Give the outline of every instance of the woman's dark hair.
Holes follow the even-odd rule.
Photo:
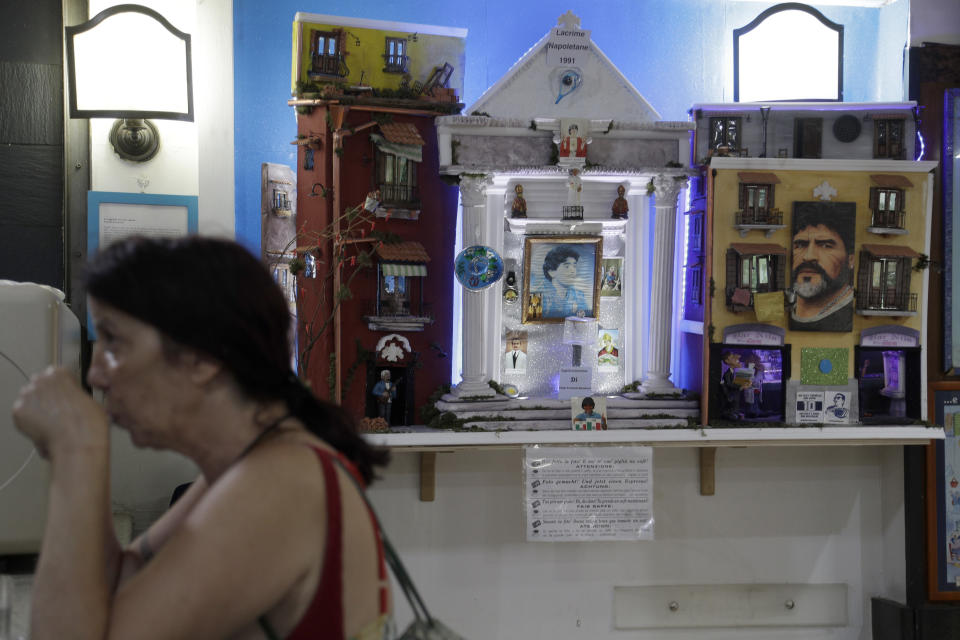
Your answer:
[[[581,408],[585,409],[588,406],[595,407],[596,405],[594,399],[591,397],[586,397],[582,400],[581,404]]]
[[[552,281],[552,276],[548,273],[555,270],[570,257],[579,262],[580,256],[576,249],[566,245],[560,245],[550,250],[545,256],[542,267],[543,273],[545,277],[548,281]]]
[[[247,396],[256,400],[282,400],[286,403],[291,415],[301,420],[308,429],[350,459],[368,483],[374,478],[374,466],[386,464],[389,457],[387,450],[374,448],[358,434],[352,418],[340,407],[318,399],[293,373],[290,342],[291,318],[284,295],[265,268],[247,249],[231,241],[197,236],[167,239],[132,238],[114,243],[98,253],[86,268],[86,287],[90,296],[153,326],[175,342],[210,355],[223,364]]]

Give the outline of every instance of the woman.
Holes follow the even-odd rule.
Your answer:
[[[87,274],[88,303],[97,335],[87,380],[105,396],[101,407],[65,371],[52,368],[31,379],[14,405],[14,423],[52,464],[48,520],[32,596],[32,639],[70,638],[379,638],[390,608],[378,531],[359,493],[344,468],[332,462],[338,456],[367,483],[387,457],[357,436],[343,411],[317,400],[290,371],[289,316],[283,296],[261,264],[243,248],[228,241],[196,237],[170,240],[133,239],[114,244],[97,256]],[[109,489],[109,423],[128,431],[136,446],[173,450],[187,456],[200,468],[200,476],[170,510],[126,549],[121,549],[112,529]]]

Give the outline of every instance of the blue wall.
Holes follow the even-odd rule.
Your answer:
[[[406,0],[336,0],[314,3],[289,0],[234,0],[236,238],[256,251],[259,245],[259,187],[261,162],[274,162],[295,166],[295,113],[286,103],[289,96],[293,16],[297,11],[468,28],[464,101],[469,106],[556,23],[557,17],[569,9],[581,18],[583,28],[591,30],[594,41],[666,120],[687,120],[687,110],[692,103],[732,101],[732,29],[743,26],[773,3],[712,0],[624,0],[551,2],[531,0],[522,3],[503,0],[482,0],[459,6],[451,2],[413,2]],[[830,19],[845,25],[844,95],[847,102],[902,100],[902,54],[906,45],[908,0],[897,0],[883,9],[826,6],[816,7]]]

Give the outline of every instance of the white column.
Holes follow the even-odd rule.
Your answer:
[[[674,276],[675,241],[678,194],[686,183],[686,176],[669,176],[660,174],[653,179],[656,197],[655,204],[655,225],[652,282],[650,302],[648,357],[648,370],[641,389],[647,392],[669,392],[677,389],[670,380],[671,370],[671,348]]]
[[[489,373],[484,371],[483,347],[493,327],[487,326],[486,316],[495,287],[490,287],[481,291],[469,291],[462,288],[462,382],[451,391],[458,399],[481,396],[492,397],[496,392],[488,385]],[[462,208],[462,244],[464,248],[475,245],[488,245],[485,220],[486,210],[486,189],[493,181],[487,176],[461,176],[459,184]]]

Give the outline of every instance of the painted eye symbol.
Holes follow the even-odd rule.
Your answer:
[[[565,97],[578,89],[581,83],[581,78],[580,73],[572,69],[568,69],[562,73],[559,79],[559,85],[558,96],[555,102],[556,105]]]

